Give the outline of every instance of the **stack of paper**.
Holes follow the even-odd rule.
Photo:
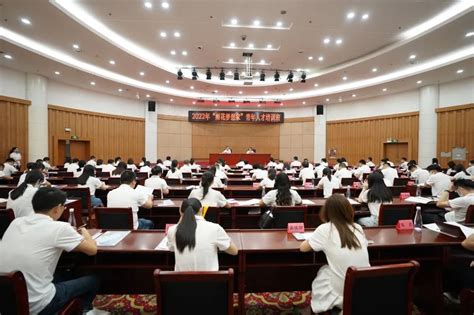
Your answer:
[[[426,204],[435,200],[431,198],[419,197],[408,197],[410,198],[406,198],[405,201],[410,202],[422,204]]]
[[[155,249],[158,250],[169,251],[169,249],[167,245],[168,241],[168,239],[166,235],[160,243],[159,243]]]
[[[148,196],[153,196],[153,193],[154,189],[150,187],[146,187],[141,185],[137,185],[135,189],[137,191]]]
[[[172,200],[168,199],[165,199],[158,203],[159,206],[174,206],[175,204]]]
[[[259,199],[251,199],[249,200],[241,201],[237,201],[238,205],[243,206],[247,206],[258,205],[260,201]]]
[[[296,240],[301,241],[308,240],[313,232],[307,232],[303,233],[293,233],[293,237],[294,236]]]
[[[350,204],[353,205],[360,205],[360,203],[354,200],[355,199],[347,198]]]
[[[303,199],[302,202],[303,205],[314,205],[315,203],[311,200],[307,199]]]
[[[129,234],[132,232],[130,231],[108,231],[96,238],[97,246],[106,247],[111,247],[115,246],[121,241]]]
[[[197,187],[198,186],[191,185],[190,186],[186,186],[186,190],[191,190]]]

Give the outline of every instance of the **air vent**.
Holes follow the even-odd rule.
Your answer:
[[[243,57],[252,57],[253,55],[253,53],[251,52],[243,52]]]

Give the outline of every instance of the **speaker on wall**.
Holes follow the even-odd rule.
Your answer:
[[[151,112],[155,112],[156,108],[156,102],[154,101],[148,101],[148,111]]]
[[[324,106],[322,105],[317,105],[316,110],[316,114],[319,115],[323,115],[324,113]]]

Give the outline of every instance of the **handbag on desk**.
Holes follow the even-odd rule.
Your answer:
[[[264,212],[261,216],[258,223],[260,229],[269,229],[273,227],[274,225],[274,218],[273,213],[273,209],[271,206],[271,208]]]

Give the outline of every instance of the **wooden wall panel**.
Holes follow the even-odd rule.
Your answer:
[[[144,154],[145,132],[145,119],[114,115],[109,115],[98,113],[67,108],[53,105],[49,105],[48,109],[49,129],[48,127],[49,141],[49,154],[55,164],[63,163],[63,157],[55,156],[54,147],[54,143],[59,139],[67,139],[76,134],[81,139],[86,139],[90,140],[90,153],[98,158],[106,159],[120,156],[124,159],[131,158],[138,162]],[[64,128],[71,128],[72,132],[66,132]]]
[[[474,104],[464,105],[437,109],[438,132],[437,130],[437,156],[442,166],[444,166],[451,158],[442,158],[440,152],[447,152],[456,147],[465,147],[467,150],[467,161],[463,161],[463,163],[466,167],[468,161],[474,158]]]
[[[3,96],[0,96],[0,110],[2,114],[0,116],[0,136],[2,140],[0,142],[0,163],[3,163],[8,156],[10,149],[15,146],[20,148],[22,156],[22,166],[24,166],[28,159],[28,107],[31,103],[30,101]]]
[[[419,114],[417,112],[403,114],[337,121],[331,121],[327,123],[327,139],[326,146],[327,150],[332,149],[337,149],[337,157],[344,157],[348,160],[350,164],[356,164],[360,159],[372,156],[376,165],[383,157],[383,145],[389,137],[397,139],[401,142],[408,142],[408,150],[409,154],[408,159],[417,159],[418,155],[418,126]]]
[[[280,151],[279,158],[287,161],[291,161],[295,155],[301,160],[307,157],[310,161],[314,161],[314,118],[309,116],[308,118],[286,119],[285,120],[280,129]]]
[[[192,138],[191,134],[192,130],[191,123],[187,122],[187,117],[174,116],[168,115],[158,115],[158,121],[157,126],[158,138],[157,147],[158,157],[164,160],[166,156],[170,156],[174,159],[181,161],[192,157]]]

